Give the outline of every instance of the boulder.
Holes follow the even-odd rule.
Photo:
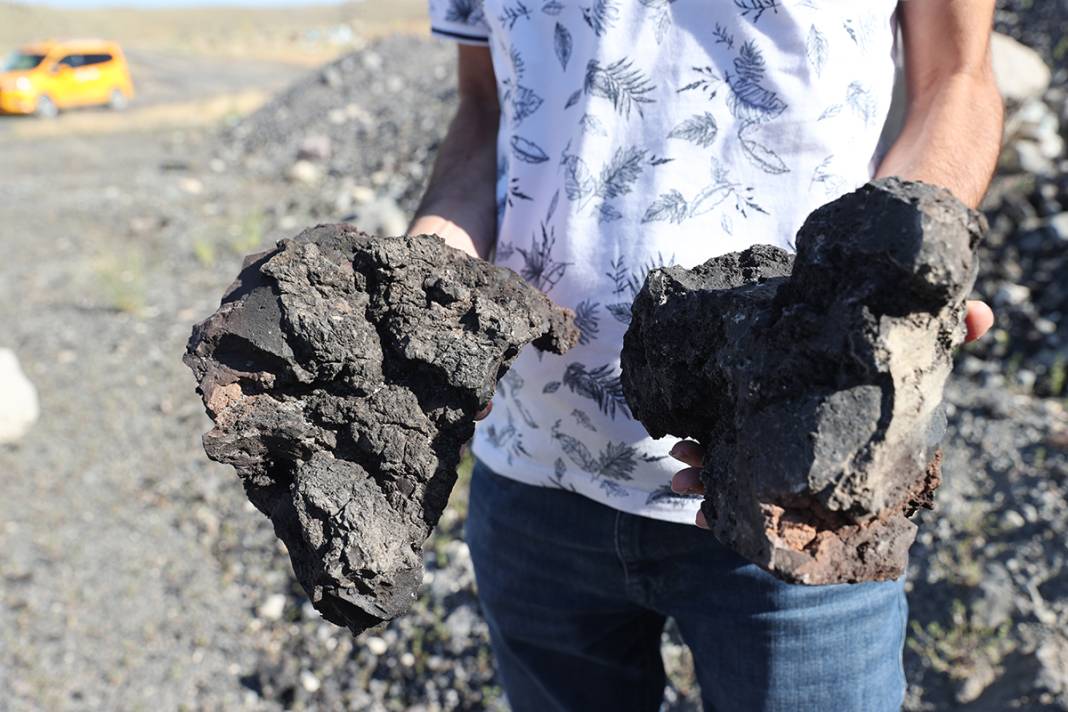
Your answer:
[[[444,509],[456,477],[461,447],[472,435],[475,415],[490,402],[497,382],[526,343],[561,354],[579,339],[572,316],[509,270],[469,257],[433,236],[377,238],[345,225],[320,226],[278,243],[274,251],[250,257],[216,313],[194,328],[185,356],[214,427],[203,439],[210,458],[235,466],[251,502],[269,517],[288,550],[297,578],[324,618],[357,632],[398,615],[409,607],[423,578],[421,547]]]
[[[632,412],[655,438],[670,434],[699,441],[707,450],[701,476],[706,491],[701,510],[715,535],[726,545],[787,581],[820,584],[889,579],[901,576],[917,528],[908,518],[918,507],[930,505],[940,477],[938,443],[945,425],[940,402],[955,349],[965,339],[964,303],[976,277],[976,255],[984,220],[943,189],[889,178],[870,184],[815,211],[797,234],[797,257],[767,245],[717,257],[691,270],[676,266],[652,271],[635,300],[622,354],[622,385]]]

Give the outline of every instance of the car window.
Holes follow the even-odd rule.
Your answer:
[[[79,67],[84,64],[84,59],[83,55],[76,54],[72,54],[63,57],[57,64],[64,66],[69,66],[73,68]]]
[[[84,58],[82,66],[86,66],[105,63],[112,60],[112,56],[109,54],[89,54],[84,56]]]
[[[3,71],[22,71],[36,68],[45,59],[43,54],[26,53],[17,51],[9,54],[3,65]]]

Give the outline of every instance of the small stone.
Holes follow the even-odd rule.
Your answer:
[[[340,72],[336,66],[330,65],[321,71],[320,78],[323,84],[333,88],[339,88],[343,83],[343,78]]]
[[[319,161],[324,161],[330,158],[332,150],[332,146],[330,137],[322,134],[313,134],[306,137],[302,140],[298,149],[297,156],[298,160]]]
[[[356,185],[351,188],[350,192],[352,199],[356,204],[363,205],[372,202],[376,197],[375,191],[370,187],[362,185]]]
[[[1026,286],[1018,284],[1006,283],[999,288],[994,298],[995,304],[1003,306],[1016,306],[1027,302],[1031,296],[1031,290]]]
[[[407,216],[393,199],[382,197],[360,206],[357,210],[357,221],[360,228],[366,232],[383,235],[394,236],[404,235],[407,229],[408,223]]]
[[[400,662],[402,666],[407,667],[411,667],[415,665],[416,659],[414,655],[410,652],[404,652],[400,657]]]
[[[1062,241],[1068,242],[1068,212],[1064,212],[1050,218],[1047,223],[1056,237]]]
[[[1037,376],[1035,372],[1028,369],[1020,369],[1015,375],[1016,382],[1020,387],[1026,391],[1032,391],[1037,380]]]
[[[191,195],[200,195],[204,190],[204,184],[199,180],[192,177],[183,177],[179,182],[179,187],[182,191]]]
[[[308,670],[302,670],[300,674],[300,682],[303,689],[310,693],[316,693],[321,687],[321,683],[318,677]]]
[[[318,183],[322,177],[322,171],[318,166],[310,161],[301,159],[291,165],[286,175],[291,181],[310,185]]]
[[[1007,100],[1018,102],[1033,98],[1041,97],[1049,86],[1052,78],[1052,72],[1037,52],[1008,36],[994,32],[991,38],[991,50],[994,72],[999,90]]]
[[[1018,529],[1025,526],[1026,522],[1023,516],[1018,512],[1014,510],[1007,510],[1002,517],[1002,524],[1004,529],[1009,530]]]
[[[272,594],[261,604],[258,610],[258,614],[263,618],[274,621],[280,620],[283,614],[286,603],[286,597],[282,594]]]
[[[39,417],[39,407],[36,389],[23,372],[15,355],[11,350],[0,348],[0,391],[3,395],[0,399],[0,443],[10,443],[21,439],[29,430]]]
[[[385,640],[377,636],[369,636],[364,643],[369,652],[376,656],[382,656],[387,652],[388,646]]]

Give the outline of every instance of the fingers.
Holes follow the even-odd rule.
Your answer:
[[[968,300],[965,319],[967,330],[966,342],[974,341],[980,338],[990,329],[994,322],[994,315],[990,307],[984,302],[977,300]]]
[[[489,402],[485,408],[475,415],[475,420],[479,421],[487,417],[490,413],[492,409],[492,402]]]
[[[703,495],[704,489],[699,476],[702,469],[698,467],[692,467],[681,470],[672,477],[671,485],[672,491],[681,495]]]
[[[674,445],[669,453],[670,456],[692,467],[701,467],[704,455],[704,450],[698,443],[691,441],[680,441]]]
[[[706,530],[710,529],[706,519],[702,511],[698,511],[695,518],[695,524],[699,527]]]

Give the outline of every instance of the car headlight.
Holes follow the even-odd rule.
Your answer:
[[[31,80],[27,77],[18,77],[15,81],[15,89],[21,91],[28,91],[32,89],[32,84]]]

